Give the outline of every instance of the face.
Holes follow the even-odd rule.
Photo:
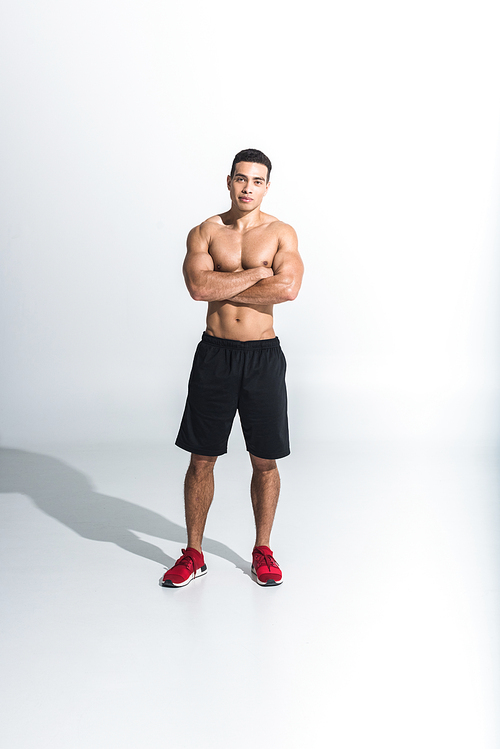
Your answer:
[[[239,210],[247,212],[259,207],[263,199],[266,194],[270,183],[266,183],[267,175],[267,167],[261,164],[249,162],[239,162],[236,165],[233,177],[228,176],[227,183],[233,206],[237,207]]]

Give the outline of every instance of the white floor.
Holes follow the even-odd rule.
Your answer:
[[[249,463],[238,435],[216,467],[216,498],[209,517],[205,550],[209,574],[181,590],[162,589],[157,581],[184,545],[182,482],[188,456],[173,446],[30,446],[20,450],[2,446],[0,467],[2,556],[2,745],[9,749],[132,749],[155,746],[177,749],[317,748],[354,749],[498,749],[499,676],[498,473],[493,447],[358,444],[296,445],[293,456],[280,462],[283,488],[273,539],[274,552],[285,573],[281,588],[261,589],[248,574],[254,527],[248,495]]]

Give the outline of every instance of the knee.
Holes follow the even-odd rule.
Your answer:
[[[205,473],[205,472],[209,473],[213,471],[217,456],[207,456],[192,454],[189,468],[198,473]]]
[[[268,472],[277,469],[276,460],[274,460],[259,458],[253,455],[250,455],[252,466],[254,471],[259,472]]]

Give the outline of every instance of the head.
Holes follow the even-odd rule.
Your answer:
[[[233,177],[236,170],[236,165],[240,162],[256,163],[264,165],[267,169],[267,174],[266,183],[269,183],[272,166],[270,159],[261,151],[256,149],[244,149],[236,154],[233,160],[230,176]]]
[[[236,154],[232,166],[231,173],[227,178],[227,184],[231,197],[232,205],[245,213],[259,208],[262,201],[270,185],[269,178],[271,167],[271,162],[262,152],[255,149],[246,149]]]

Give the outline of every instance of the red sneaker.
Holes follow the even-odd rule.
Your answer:
[[[252,555],[253,560],[252,569],[252,573],[256,575],[258,584],[265,586],[275,586],[282,583],[282,573],[276,561],[272,556],[273,552],[266,546],[260,546],[254,548]]]
[[[207,567],[204,561],[203,554],[191,547],[187,547],[187,549],[182,549],[182,556],[175,562],[174,566],[166,571],[160,582],[162,587],[181,587],[186,585],[192,580],[207,573]]]

